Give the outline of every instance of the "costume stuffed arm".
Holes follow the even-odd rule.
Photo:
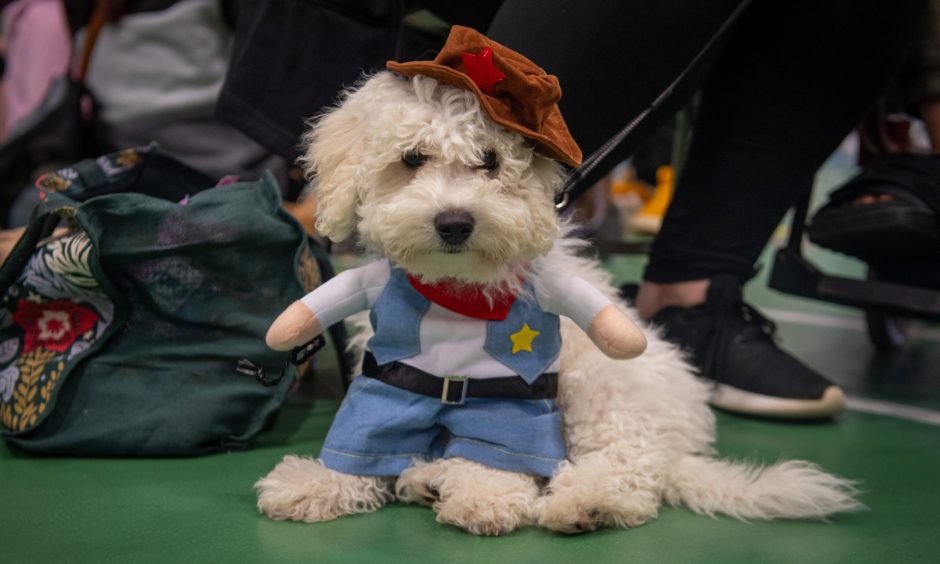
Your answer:
[[[307,343],[328,327],[355,313],[370,308],[390,277],[388,262],[383,260],[358,268],[346,271],[332,278],[300,300],[296,301],[277,317],[266,334],[266,344],[274,350],[287,351]]]
[[[537,291],[537,297],[545,310],[571,318],[577,325],[583,329],[599,349],[609,357],[616,359],[627,359],[637,357],[645,351],[647,343],[644,333],[621,309],[599,290],[583,279],[568,275],[543,275],[542,283]]]

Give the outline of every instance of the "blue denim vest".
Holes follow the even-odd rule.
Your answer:
[[[527,298],[519,297],[514,302],[506,319],[499,321],[486,321],[486,336],[484,349],[489,355],[521,376],[527,383],[531,383],[543,373],[559,357],[561,346],[560,325],[558,316],[541,310],[534,297]],[[404,271],[393,266],[389,282],[371,309],[370,320],[375,333],[367,344],[379,365],[415,356],[421,352],[419,333],[421,321],[432,303],[412,287]],[[532,288],[526,284],[529,296],[535,296]]]

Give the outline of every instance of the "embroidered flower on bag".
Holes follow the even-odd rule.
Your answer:
[[[5,403],[9,402],[13,392],[15,384],[19,377],[19,368],[14,364],[0,372],[0,400]]]
[[[19,349],[19,339],[14,337],[7,340],[0,344],[0,365],[4,365],[14,360]]]
[[[78,288],[98,288],[98,284],[91,270],[89,258],[92,250],[92,245],[88,236],[84,231],[50,241],[43,247],[41,259],[52,272]]]
[[[54,240],[37,250],[30,259],[19,281],[22,286],[18,295],[13,292],[18,289],[18,285],[12,285],[7,300],[12,310],[17,295],[26,296],[28,301],[39,303],[49,300],[62,299],[72,302],[79,302],[93,309],[99,316],[98,335],[110,324],[113,314],[113,305],[100,286],[92,273],[90,265],[91,243],[87,235],[82,232]]]
[[[35,185],[38,188],[42,190],[49,190],[57,192],[61,192],[67,189],[71,185],[71,181],[57,173],[53,172],[42,175],[36,180]]]
[[[126,149],[114,154],[101,156],[96,159],[96,163],[103,172],[108,176],[114,176],[136,166],[142,162],[142,158],[136,149]]]
[[[40,304],[20,299],[13,320],[25,330],[23,354],[27,354],[38,347],[57,352],[65,352],[77,338],[93,327],[98,320],[98,314],[91,310],[66,300],[58,300]]]
[[[91,344],[88,340],[82,341],[77,341],[72,347],[68,355],[68,360],[71,360],[85,351],[90,348]],[[86,333],[83,337],[87,339],[93,338],[95,336],[92,334],[90,335]]]
[[[143,160],[137,150],[133,148],[121,150],[114,158],[115,163],[121,167],[126,168],[132,167],[137,165]]]
[[[124,169],[123,167],[117,166],[105,155],[98,157],[95,161],[96,163],[103,172],[108,176],[113,176],[123,171]]]
[[[57,171],[56,173],[60,176],[67,180],[72,181],[77,180],[79,175],[77,171],[71,168],[64,168]]]

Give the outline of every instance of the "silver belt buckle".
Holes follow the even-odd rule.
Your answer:
[[[445,376],[444,379],[441,397],[441,403],[447,405],[460,405],[464,404],[467,393],[467,377],[451,376]],[[459,400],[455,401],[449,401],[448,397],[450,389],[452,383],[461,386]]]

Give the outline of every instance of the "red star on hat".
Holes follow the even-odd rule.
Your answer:
[[[491,47],[487,47],[475,55],[471,53],[464,53],[461,55],[463,63],[466,69],[466,73],[483,92],[489,95],[494,95],[494,89],[495,85],[504,80],[507,76],[493,64],[493,51]]]

